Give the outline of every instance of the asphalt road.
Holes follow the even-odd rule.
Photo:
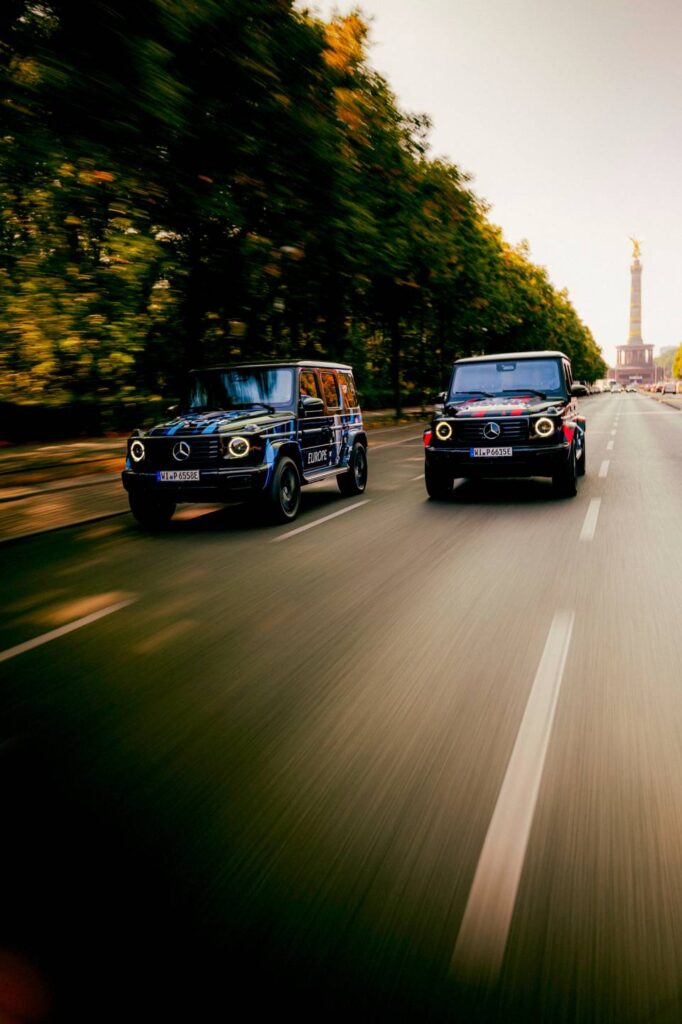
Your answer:
[[[342,499],[333,483],[310,488],[294,527],[258,527],[245,508],[184,509],[165,535],[144,535],[128,515],[22,541],[2,549],[0,800],[4,830],[0,879],[0,945],[26,956],[44,980],[58,1021],[238,1020],[293,1015],[298,1019],[552,1022],[679,1022],[682,1012],[682,415],[637,394],[586,399],[588,472],[575,499],[555,500],[548,481],[462,483],[447,503],[426,500],[421,439],[414,425],[373,434],[368,492],[361,498]]]

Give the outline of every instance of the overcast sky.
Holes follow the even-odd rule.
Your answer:
[[[643,239],[643,338],[658,347],[682,342],[682,0],[359,0],[313,0],[308,6],[327,19],[335,8],[343,13],[358,5],[372,23],[371,64],[387,78],[404,110],[427,113],[433,120],[432,155],[444,155],[473,175],[473,189],[493,206],[489,216],[513,244],[526,237],[534,261],[545,266],[554,285],[567,288],[580,317],[587,323],[610,364],[615,360],[615,345],[627,342],[631,251],[630,234]]]

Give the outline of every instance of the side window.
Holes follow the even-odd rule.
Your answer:
[[[340,409],[340,399],[337,381],[334,373],[327,371],[321,371],[321,379],[323,392],[328,412],[337,411]]]
[[[320,394],[316,376],[314,371],[302,370],[300,374],[299,385],[299,394],[317,398],[321,397]]]
[[[346,371],[340,371],[338,376],[345,407],[351,410],[359,405],[353,377],[351,373]]]
[[[566,379],[567,385],[569,392],[573,383],[572,373],[570,364],[568,362],[564,362],[565,375]]]

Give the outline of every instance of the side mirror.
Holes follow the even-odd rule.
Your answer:
[[[588,393],[586,388],[584,385],[577,383],[573,383],[571,387],[571,394],[574,396],[584,396]]]
[[[447,392],[443,391],[436,395],[435,400],[436,404],[445,404],[447,397]]]
[[[301,414],[305,416],[314,415],[321,415],[324,411],[324,401],[321,399],[316,397],[305,395],[301,395],[299,403],[299,409]]]

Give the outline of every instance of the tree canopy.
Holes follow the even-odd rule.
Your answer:
[[[286,0],[22,0],[7,0],[0,15],[0,63],[4,80],[3,128],[0,134],[0,399],[48,403],[175,392],[187,367],[208,362],[324,355],[353,361],[366,402],[386,404],[439,389],[452,358],[480,352],[558,347],[573,358],[575,377],[593,380],[606,372],[599,348],[567,297],[530,258],[528,247],[508,245],[458,167],[428,154],[429,118],[401,112],[388,83],[372,68],[367,55],[367,25],[358,11],[325,23]]]

